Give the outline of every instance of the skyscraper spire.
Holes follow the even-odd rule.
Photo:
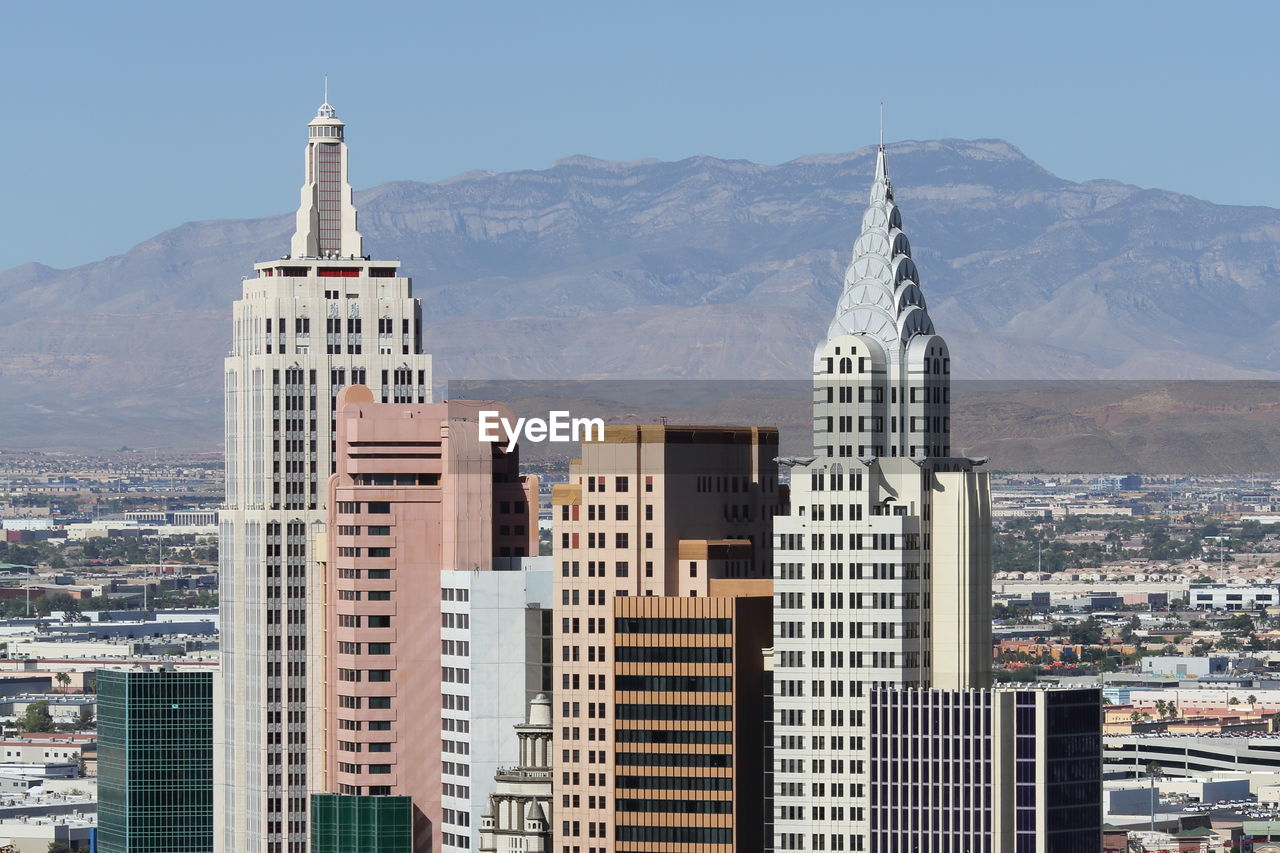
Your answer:
[[[313,257],[349,257],[362,255],[362,238],[357,228],[357,216],[347,175],[347,147],[344,140],[345,125],[328,102],[328,79],[326,75],[324,85],[324,101],[308,126],[308,143],[305,155],[305,171],[295,233],[291,245],[291,255],[296,258]]]
[[[911,338],[919,334],[933,334],[933,328],[918,282],[919,276],[911,256],[910,244],[902,228],[901,216],[893,198],[892,187],[888,176],[885,148],[882,142],[877,150],[875,172],[859,236],[854,244],[851,262],[846,271],[843,290],[828,335],[829,340],[843,334],[865,335],[876,339],[884,346],[890,363],[899,363]]]

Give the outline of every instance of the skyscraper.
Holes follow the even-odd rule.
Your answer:
[[[949,435],[950,356],[945,341],[933,331],[880,146],[869,200],[834,319],[814,356],[814,455],[786,460],[791,472],[790,514],[775,519],[775,647],[774,670],[775,849],[870,850],[869,728],[872,691],[896,688],[982,689],[990,680],[990,509],[988,477],[974,469],[982,461],[952,456]]]
[[[436,404],[378,404],[367,387],[351,386],[339,393],[337,471],[327,485],[330,500],[325,623],[326,759],[330,792],[359,797],[411,796],[414,851],[473,850],[470,791],[472,759],[487,759],[484,739],[499,736],[495,731],[472,730],[471,698],[491,697],[488,714],[513,703],[521,721],[527,699],[541,689],[542,611],[528,612],[521,561],[536,546],[537,479],[520,477],[518,454],[480,440],[476,404],[455,401]],[[493,678],[498,667],[485,665],[509,660],[516,674],[504,697],[494,696],[496,685],[472,685],[473,668]],[[504,607],[480,599],[500,590],[503,581],[516,600]],[[499,610],[509,625],[480,624],[483,616],[496,617]],[[471,640],[472,616],[487,635]],[[531,644],[537,655],[528,674],[525,658]],[[506,641],[510,648],[490,648],[490,640]],[[471,581],[473,572],[496,582]]]
[[[334,407],[338,389],[350,384],[368,384],[381,402],[430,402],[430,359],[422,350],[420,305],[396,261],[376,261],[365,255],[347,174],[346,127],[326,101],[309,124],[301,202],[289,255],[254,265],[255,275],[244,280],[242,297],[234,304],[230,355],[225,361],[225,503],[220,519],[220,576],[222,659],[215,767],[215,849],[224,853],[299,853],[306,849],[308,789],[325,790],[322,728],[320,577],[316,567],[316,537],[325,522],[325,485],[334,468]]]
[[[763,650],[770,641],[770,526],[779,498],[776,471],[777,431],[766,427],[606,426],[603,441],[582,443],[582,458],[571,463],[568,483],[553,488],[555,634],[553,696],[555,799],[552,846],[560,853],[607,853],[661,849],[666,851],[759,850],[763,745]]]
[[[100,790],[98,848],[109,853],[206,853],[212,849],[212,673],[203,672],[98,670],[97,676]]]

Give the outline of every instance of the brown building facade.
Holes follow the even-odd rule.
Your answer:
[[[763,650],[771,644],[771,521],[782,498],[776,473],[777,430],[745,427],[662,426],[607,427],[603,442],[583,443],[582,458],[571,463],[569,483],[552,491],[555,622],[553,731],[557,807],[553,849],[562,853],[656,850],[724,851],[760,849],[759,833],[745,827],[761,819]]]

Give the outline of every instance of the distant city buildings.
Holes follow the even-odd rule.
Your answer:
[[[1126,473],[1125,475],[1103,475],[1094,480],[1092,486],[1096,491],[1118,491],[1140,489],[1143,484],[1143,477]]]

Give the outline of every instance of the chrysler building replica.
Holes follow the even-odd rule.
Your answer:
[[[779,460],[790,468],[790,515],[775,519],[774,762],[774,850],[895,850],[874,843],[872,808],[872,698],[876,691],[986,688],[990,682],[990,506],[988,476],[973,469],[983,461],[953,456],[949,438],[950,359],[946,342],[934,332],[889,180],[883,144],[877,153],[874,182],[833,321],[814,355],[814,446],[812,456]]]
[[[234,304],[230,355],[225,359],[225,502],[220,521],[220,589],[222,644],[220,717],[215,726],[215,849],[223,853],[300,853],[308,848],[308,791],[323,791],[322,710],[321,573],[316,569],[317,537],[324,529],[326,484],[334,465],[334,408],[337,392],[347,384],[366,384],[382,402],[430,403],[430,359],[422,350],[420,305],[396,261],[374,261],[364,254],[349,182],[344,125],[326,99],[308,128],[301,202],[289,255],[254,265],[255,275],[244,280],[242,297]]]

